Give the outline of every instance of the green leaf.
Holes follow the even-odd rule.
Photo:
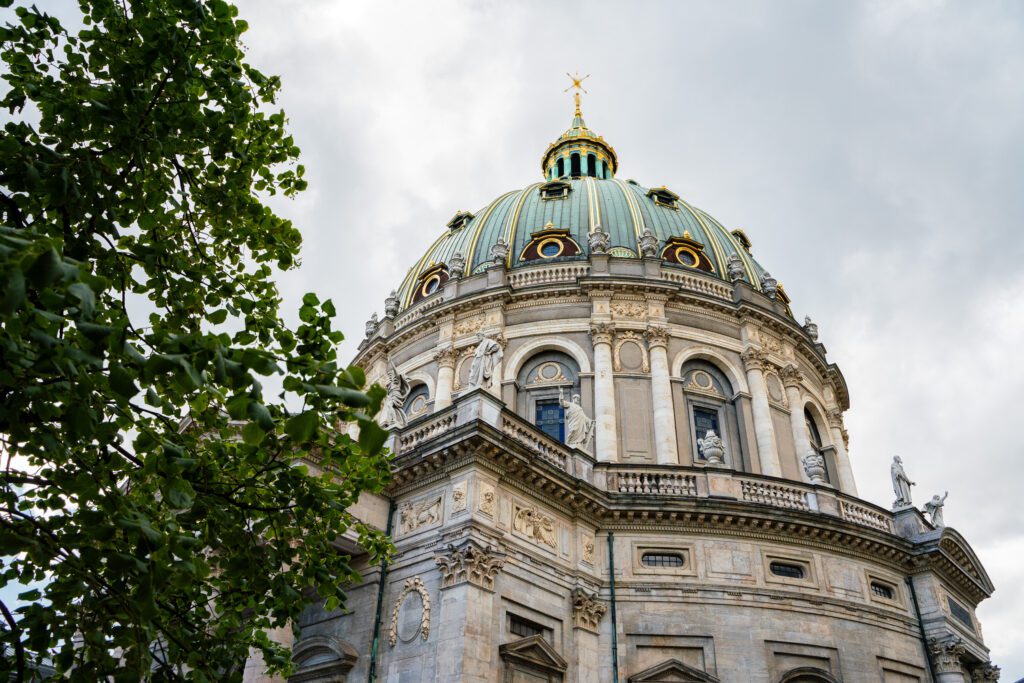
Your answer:
[[[382,447],[390,434],[373,421],[365,421],[360,423],[360,428],[358,438],[358,443],[364,454],[369,455],[376,454]]]
[[[242,434],[243,442],[248,445],[257,446],[263,441],[266,436],[267,432],[262,429],[256,422],[248,422],[242,429]]]
[[[252,419],[265,431],[272,431],[274,428],[274,421],[266,406],[257,401],[251,401],[246,408],[248,417]]]
[[[9,267],[5,273],[5,279],[2,298],[0,298],[0,313],[8,315],[14,312],[21,306],[25,299],[26,291],[26,284],[24,275],[19,267]]]
[[[288,420],[285,425],[285,432],[294,442],[302,444],[311,440],[314,436],[317,430],[319,418],[317,411],[313,410],[309,410],[293,417]]]
[[[118,364],[112,364],[109,370],[109,376],[111,387],[118,396],[125,400],[130,399],[136,395],[139,390],[132,375],[122,366]]]

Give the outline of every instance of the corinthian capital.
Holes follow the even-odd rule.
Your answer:
[[[658,347],[667,348],[669,334],[666,328],[655,326],[648,326],[644,333],[644,335],[650,348]]]
[[[841,409],[837,408],[833,408],[827,411],[827,417],[829,425],[832,428],[843,430],[844,428],[843,413]]]
[[[787,365],[781,369],[780,374],[783,383],[785,387],[798,387],[804,378],[802,374],[795,365]]]
[[[615,335],[615,329],[613,324],[609,323],[592,323],[590,333],[594,344],[611,344]]]
[[[446,368],[454,368],[456,361],[460,354],[453,346],[448,346],[438,350],[434,355],[434,359],[438,364],[439,367]]]
[[[1000,667],[994,665],[990,662],[986,662],[975,666],[971,670],[971,679],[972,683],[981,683],[989,681],[998,681],[1001,673]]]
[[[763,371],[767,363],[765,355],[763,352],[753,347],[749,347],[742,352],[741,357],[746,370],[758,370]]]
[[[596,633],[601,619],[607,611],[607,606],[598,600],[596,594],[589,594],[582,589],[577,588],[572,591],[573,603],[573,616],[574,626],[582,628]]]
[[[958,673],[962,672],[961,656],[966,653],[967,647],[960,638],[954,636],[944,640],[933,638],[929,640],[928,645],[931,652],[937,673]]]
[[[466,582],[488,590],[493,590],[495,577],[504,566],[504,555],[487,547],[482,547],[471,541],[459,549],[450,544],[444,553],[434,556],[442,575],[442,588],[446,588]]]

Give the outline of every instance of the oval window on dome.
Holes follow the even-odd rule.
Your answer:
[[[427,295],[434,293],[440,285],[441,276],[435,275],[426,280],[423,286],[422,291]]]
[[[539,250],[542,256],[546,258],[553,258],[559,255],[563,249],[562,243],[558,240],[552,239],[544,242],[540,245]]]
[[[569,234],[568,229],[555,227],[550,221],[545,227],[531,234],[531,239],[526,245],[520,255],[520,261],[546,260],[576,256],[581,253],[579,246]]]
[[[698,264],[700,260],[696,253],[692,249],[685,247],[681,247],[676,250],[676,259],[681,264],[690,267],[694,267]]]

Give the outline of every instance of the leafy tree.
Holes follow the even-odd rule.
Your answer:
[[[362,370],[338,366],[332,304],[307,293],[295,327],[283,320],[273,274],[296,266],[301,234],[263,202],[271,195],[293,196],[307,185],[283,113],[272,108],[280,82],[246,64],[240,38],[247,26],[225,0],[80,0],[81,22],[72,30],[40,9],[0,1],[11,12],[0,34],[5,83],[0,102],[9,113],[0,138],[0,496],[0,586],[44,584],[20,595],[25,607],[2,605],[0,644],[16,654],[0,663],[0,677],[23,673],[28,652],[50,653],[58,670],[77,680],[238,680],[251,646],[273,667],[288,668],[287,652],[269,642],[264,630],[286,624],[314,599],[338,606],[354,573],[336,540],[346,533],[376,556],[386,551],[387,541],[346,511],[362,490],[380,490],[389,475],[384,432],[371,421],[384,392],[366,387]],[[359,423],[357,441],[338,428],[347,422]],[[263,391],[267,378],[283,391]]]

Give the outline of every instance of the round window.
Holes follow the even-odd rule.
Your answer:
[[[558,256],[562,250],[562,246],[560,242],[556,240],[548,240],[540,245],[540,249],[539,250],[542,256],[546,258],[552,258]]]
[[[436,274],[424,282],[422,289],[424,295],[428,295],[434,293],[438,289],[441,280],[440,276]]]
[[[683,265],[693,267],[697,265],[699,261],[698,256],[690,249],[685,247],[681,247],[676,250],[676,259]]]

